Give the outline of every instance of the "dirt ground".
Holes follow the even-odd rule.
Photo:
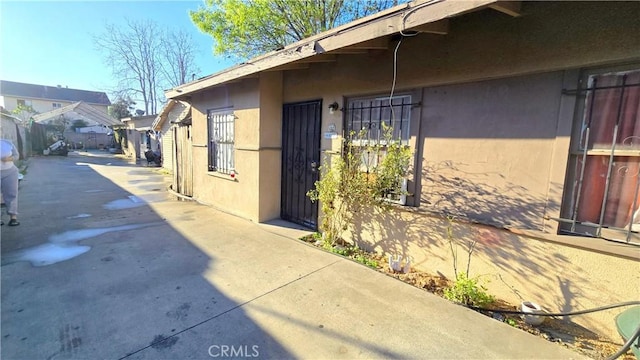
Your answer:
[[[495,312],[479,311],[485,315],[506,323],[512,326],[540,337],[588,357],[598,360],[606,359],[620,349],[623,345],[621,339],[614,341],[600,336],[592,331],[574,323],[553,317],[546,317],[541,325],[533,326],[526,323],[521,315],[502,314]],[[331,251],[352,259],[411,285],[443,297],[444,290],[451,285],[451,281],[443,277],[411,269],[410,273],[395,273],[389,269],[386,259],[381,255],[369,253],[361,250],[353,250],[347,246],[338,247]],[[486,308],[501,310],[519,310],[519,304],[512,304],[499,299]],[[312,235],[300,239],[323,249],[322,242]],[[634,355],[629,351],[618,359],[623,360],[635,360]]]

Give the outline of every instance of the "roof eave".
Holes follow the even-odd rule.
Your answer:
[[[160,130],[160,129],[164,122],[165,122],[168,115],[177,102],[177,101],[173,99],[169,99],[167,103],[165,105],[161,110],[161,111],[156,117],[152,125],[152,127],[155,131]]]
[[[180,86],[165,92],[166,97],[170,99],[182,97],[208,88],[217,86],[271,69],[328,52],[372,40],[420,26],[460,15],[486,7],[499,2],[495,0],[482,0],[466,1],[444,0],[426,1],[420,0],[397,6],[387,10],[355,21],[292,44],[280,50],[263,55],[204,78]]]

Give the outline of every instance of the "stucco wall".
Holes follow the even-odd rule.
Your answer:
[[[562,89],[577,88],[579,68],[640,62],[640,4],[631,2],[524,2],[522,18],[515,18],[489,9],[452,19],[448,35],[421,34],[403,39],[397,51],[396,74],[393,70],[397,39],[390,40],[388,49],[360,54],[337,55],[335,63],[312,63],[308,69],[284,72],[281,84],[276,72],[196,94],[192,97],[194,146],[194,198],[252,220],[263,221],[278,211],[279,197],[281,104],[322,98],[322,134],[333,124],[340,135],[343,124],[340,112],[330,115],[326,106],[336,100],[342,108],[347,97],[390,94],[395,78],[395,93],[410,92],[421,104],[413,109],[420,116],[419,130],[413,132],[411,142],[416,158],[417,181],[412,190],[421,202],[421,208],[399,210],[384,214],[364,214],[366,220],[356,224],[349,237],[367,249],[413,257],[415,267],[452,278],[451,257],[445,237],[447,220],[429,215],[428,210],[451,210],[488,222],[555,232],[557,224],[542,219],[558,213],[562,196],[576,97],[562,95]],[[640,291],[639,262],[541,241],[489,227],[454,224],[454,238],[479,240],[477,255],[472,261],[472,274],[490,279],[489,292],[510,301],[533,300],[551,311],[568,311],[635,299]],[[207,173],[207,143],[206,110],[232,106],[236,116],[236,181]],[[574,319],[590,329],[616,338],[612,311]],[[340,149],[340,139],[322,139],[322,151],[333,154]]]
[[[451,19],[450,30],[447,35],[440,35],[421,33],[417,36],[404,38],[397,52],[397,67],[396,90],[489,79],[494,78],[623,62],[640,61],[640,38],[634,35],[640,32],[640,5],[632,2],[524,2],[522,17],[516,18],[488,9]],[[320,94],[360,95],[369,93],[390,92],[393,80],[393,60],[397,39],[389,41],[388,49],[360,55],[338,55],[336,62],[315,64],[308,70],[289,71],[285,75],[284,97],[286,102],[307,100]]]
[[[517,19],[489,9],[452,19],[448,35],[423,34],[405,38],[397,49],[395,92],[423,90],[422,105],[412,111],[421,113],[420,132],[413,132],[411,141],[416,152],[416,170],[421,180],[411,189],[423,206],[471,215],[480,220],[510,226],[521,226],[555,233],[558,223],[543,220],[544,216],[559,217],[576,96],[562,96],[562,89],[574,89],[578,86],[579,68],[588,66],[640,62],[640,24],[636,21],[640,8],[637,3],[617,3],[534,2],[523,4],[523,16]],[[390,40],[389,50],[357,55],[337,55],[337,62],[313,64],[310,69],[286,72],[284,78],[284,101],[291,102],[312,99],[322,94],[325,105],[335,100],[343,107],[347,97],[371,94],[390,95],[393,79],[395,40]],[[341,134],[343,120],[323,110],[323,133],[333,123]],[[340,139],[322,139],[322,151],[339,150]],[[447,183],[435,183],[436,179],[448,179]]]
[[[640,264],[636,261],[537,240],[492,227],[453,221],[452,226],[453,238],[458,244],[458,271],[466,270],[467,257],[463,247],[471,241],[478,241],[470,263],[470,277],[478,277],[492,295],[515,304],[525,301],[537,302],[548,312],[566,312],[582,310],[625,301],[637,300],[640,293]],[[414,210],[404,211],[394,211],[382,214],[362,213],[363,222],[358,222],[348,231],[360,247],[376,252],[411,257],[413,268],[435,275],[441,274],[449,279],[454,279],[453,260],[447,236],[449,221],[445,218]],[[620,342],[613,319],[622,309],[618,309],[566,318],[597,333]]]
[[[421,206],[436,211],[465,216],[475,220],[505,226],[521,227],[542,230],[548,197],[553,197],[550,202],[554,210],[559,210],[563,183],[548,184],[554,143],[557,136],[567,137],[571,134],[556,134],[557,122],[571,122],[572,118],[558,119],[563,78],[563,71],[544,74],[429,88],[424,90],[420,140],[422,148],[422,161],[419,175],[422,180],[421,190],[415,195],[420,197]],[[566,165],[566,159],[555,159]]]
[[[194,198],[202,202],[216,207],[223,208],[230,212],[255,221],[259,221],[259,204],[258,200],[259,192],[260,154],[259,150],[260,142],[260,99],[258,90],[259,84],[259,79],[252,79],[242,82],[202,92],[192,98],[192,122],[194,169]],[[231,108],[235,116],[235,166],[236,176],[234,180],[228,175],[208,171],[208,147],[207,110]]]
[[[261,75],[260,80],[259,159],[259,212],[258,221],[265,221],[280,217],[281,191],[280,187],[282,155],[281,151],[282,137],[282,105],[283,101],[282,76],[281,72],[269,72]]]
[[[371,250],[412,257],[416,268],[453,278],[452,258],[445,238],[447,221],[428,212],[446,210],[466,215],[473,219],[501,225],[537,229],[555,235],[557,222],[543,220],[543,216],[558,217],[562,200],[576,97],[562,94],[562,90],[577,88],[580,68],[640,62],[640,21],[639,3],[603,2],[528,2],[523,4],[523,16],[515,19],[490,9],[452,19],[448,35],[421,34],[403,40],[397,52],[396,91],[422,91],[421,105],[413,110],[420,112],[420,131],[412,134],[420,180],[414,192],[421,202],[421,208],[392,211],[386,214],[363,214],[363,220],[344,235]],[[454,227],[455,239],[474,239],[479,241],[477,253],[472,260],[471,275],[487,278],[489,292],[514,303],[530,300],[540,303],[549,311],[571,311],[636,299],[640,291],[640,264],[636,261],[542,241],[490,227],[457,223]],[[313,64],[310,69],[287,72],[284,77],[284,99],[286,103],[322,97],[325,105],[337,100],[342,107],[347,97],[390,94],[394,77],[392,61],[397,40],[390,42],[388,50],[359,55],[339,55],[335,63]],[[618,339],[613,320],[618,311],[614,310],[571,319],[596,332]],[[332,122],[342,131],[342,120],[323,109],[323,133]],[[329,153],[338,149],[340,140],[322,139],[322,150]]]

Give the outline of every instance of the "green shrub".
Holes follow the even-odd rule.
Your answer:
[[[322,220],[319,226],[324,235],[324,240],[330,247],[342,240],[342,234],[349,229],[349,225],[353,223],[354,214],[364,208],[386,210],[390,210],[388,199],[407,194],[402,188],[403,179],[407,177],[413,156],[410,148],[402,143],[399,139],[394,139],[392,129],[383,124],[384,138],[384,146],[379,144],[371,144],[368,140],[365,131],[358,133],[352,131],[344,140],[341,156],[326,155],[320,168],[321,173],[320,180],[315,182],[315,187],[306,193],[312,202],[319,201],[321,206]],[[376,160],[374,165],[365,165],[371,159],[381,159],[379,165]]]
[[[468,278],[465,273],[460,273],[452,286],[444,290],[444,297],[449,300],[466,305],[482,307],[491,303],[496,299],[494,297],[486,293],[487,288],[480,284],[479,283],[477,278]]]

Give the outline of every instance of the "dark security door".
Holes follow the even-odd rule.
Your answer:
[[[285,104],[283,110],[282,176],[281,218],[299,224],[315,229],[317,228],[318,204],[310,201],[306,193],[314,187],[319,175],[318,169],[320,162],[320,135],[321,113],[321,100],[306,102]]]

